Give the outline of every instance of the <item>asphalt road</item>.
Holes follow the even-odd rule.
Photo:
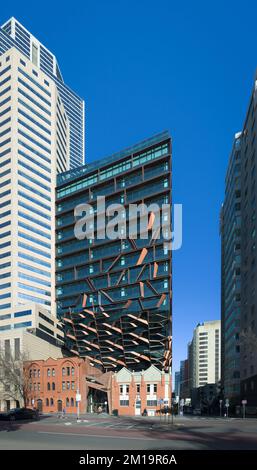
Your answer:
[[[106,450],[183,450],[187,449],[206,450],[246,450],[257,449],[257,419],[251,419],[210,418],[198,417],[179,417],[174,419],[174,423],[161,421],[157,418],[127,418],[104,416],[99,417],[89,415],[82,417],[81,422],[77,423],[76,418],[68,416],[64,419],[60,419],[55,416],[43,417],[39,422],[0,422],[0,450],[41,449],[53,449],[58,450],[66,449],[93,450],[97,449]]]

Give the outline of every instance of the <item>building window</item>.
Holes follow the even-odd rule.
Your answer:
[[[71,407],[74,407],[74,398],[71,398]]]
[[[128,395],[129,391],[129,385],[126,385],[126,392]]]
[[[52,385],[52,390],[55,390],[55,382],[53,382]]]
[[[75,370],[73,366],[71,369],[71,375],[74,376],[75,374]]]
[[[32,43],[32,63],[37,66],[38,64],[38,48],[36,44],[34,43]]]
[[[129,400],[120,400],[120,406],[129,406]]]
[[[62,376],[65,376],[66,374],[66,370],[63,366],[62,371]]]
[[[123,394],[123,386],[121,384],[120,389],[120,394]]]
[[[67,382],[66,385],[67,390],[70,390],[70,382]]]
[[[40,369],[38,369],[38,378],[40,378]]]
[[[52,369],[52,376],[55,377],[55,369]]]
[[[67,367],[67,376],[70,376],[70,367]]]
[[[66,398],[66,407],[69,407],[70,405],[70,403],[69,398]]]
[[[52,397],[50,400],[50,406],[53,406],[54,405],[54,401]]]
[[[154,384],[153,389],[154,387],[154,393],[157,393],[157,384]]]
[[[150,389],[150,384],[147,384],[147,393],[150,393],[151,387]]]
[[[156,407],[157,405],[157,400],[147,400],[147,406],[152,406]]]
[[[47,390],[50,391],[51,387],[50,388],[50,383],[48,381],[47,386]]]
[[[5,343],[5,360],[8,361],[10,360],[11,355],[10,344],[10,340],[5,340],[4,345]]]
[[[15,360],[19,360],[20,358],[20,338],[15,338],[14,343],[15,341],[14,347],[15,345]]]
[[[66,383],[64,382],[62,382],[62,390],[65,390],[66,388]]]
[[[50,399],[46,398],[46,406],[49,406],[49,400]]]
[[[137,393],[140,393],[140,384],[138,384],[137,383],[136,388]]]
[[[50,369],[48,367],[47,372],[47,376],[50,377],[51,373]]]

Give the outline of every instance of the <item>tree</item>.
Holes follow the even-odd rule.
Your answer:
[[[30,380],[29,375],[29,369],[24,365],[28,359],[27,353],[20,353],[18,358],[14,357],[13,353],[10,351],[5,351],[0,349],[0,382],[1,394],[3,399],[9,399],[18,400],[23,402],[25,407],[27,406],[28,397],[29,393],[29,384]]]

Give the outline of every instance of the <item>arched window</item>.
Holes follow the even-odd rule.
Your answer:
[[[38,378],[40,378],[40,369],[38,369]]]
[[[46,406],[49,406],[49,400],[50,399],[46,398]]]
[[[74,407],[74,398],[71,398],[71,407]]]
[[[51,387],[50,388],[50,383],[48,381],[47,386],[47,390],[50,391]]]
[[[69,407],[70,405],[69,398],[66,398],[66,407]]]
[[[51,373],[50,369],[48,367],[47,372],[47,376],[50,377]]]
[[[66,374],[66,370],[64,366],[62,369],[62,376],[65,376]]]
[[[54,401],[52,397],[50,400],[50,405],[53,406],[54,405]]]
[[[75,374],[75,370],[73,366],[71,369],[71,373],[73,377]]]
[[[52,385],[52,390],[55,390],[55,382],[53,382]]]
[[[54,378],[55,374],[55,369],[53,367],[52,371],[52,375]]]

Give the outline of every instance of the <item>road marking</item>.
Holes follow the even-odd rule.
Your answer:
[[[113,438],[118,439],[135,440],[150,441],[157,440],[159,439],[147,438],[124,436],[113,436],[107,435],[109,436],[103,435],[86,434],[74,433],[66,432],[68,433],[55,432],[39,431],[37,432],[40,434],[49,434],[54,435],[71,436],[91,437],[104,438],[109,438],[107,439]]]

